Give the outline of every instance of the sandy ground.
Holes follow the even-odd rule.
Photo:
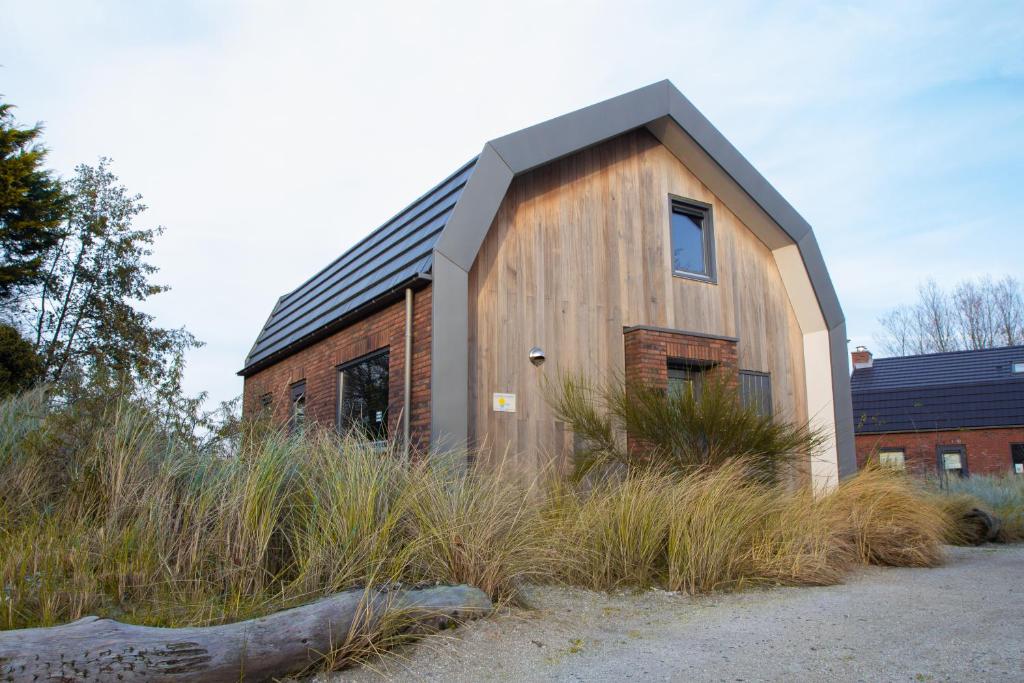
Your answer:
[[[950,549],[948,565],[935,569],[868,569],[857,573],[845,585],[820,588],[787,588],[695,599],[659,591],[609,595],[577,590],[539,588],[529,598],[539,609],[517,610],[470,624],[443,636],[433,637],[408,650],[366,667],[321,677],[320,681],[428,680],[443,681],[614,681],[626,680],[747,681],[1024,681],[1024,546]]]

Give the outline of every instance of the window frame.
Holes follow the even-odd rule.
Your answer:
[[[1015,462],[1016,452],[1024,453],[1024,443],[1011,442],[1010,445],[1010,466],[1011,474],[1014,474],[1018,476],[1024,476],[1024,471],[1020,472],[1016,472],[1016,464]]]
[[[966,445],[962,444],[941,444],[936,446],[936,463],[940,477],[948,477],[951,470],[946,470],[943,456],[947,453],[958,452],[961,459],[961,467],[957,476],[961,478],[968,478],[970,475],[968,457]]]
[[[877,449],[878,464],[883,467],[887,466],[882,461],[882,454],[888,454],[899,453],[902,457],[902,467],[898,470],[905,472],[907,471],[907,467],[906,448],[901,446],[882,446]]]
[[[307,408],[308,398],[306,390],[306,380],[302,379],[293,383],[289,387],[288,428],[289,433],[294,433],[306,425],[307,418]],[[303,409],[301,424],[296,420],[297,416],[296,405],[301,398]]]
[[[709,284],[717,284],[717,273],[713,208],[711,204],[669,193],[668,198],[669,221],[668,226],[668,254],[673,277],[692,280]],[[686,216],[700,218],[702,237],[702,244],[705,272],[699,273],[676,269],[672,255],[673,250],[672,227],[673,214],[680,214]]]
[[[383,439],[376,440],[370,443],[377,444],[386,444],[391,437],[391,429],[389,423],[389,417],[391,397],[391,389],[390,385],[391,377],[390,346],[385,346],[335,366],[335,377],[336,387],[335,396],[336,400],[335,413],[335,429],[340,434],[345,434],[347,430],[343,425],[344,377],[344,372],[355,366],[381,356],[387,357],[387,381],[388,395],[383,424],[385,433]]]
[[[1011,374],[1016,375],[1024,374],[1024,360],[1013,360],[1010,364],[1010,368]]]
[[[666,366],[667,389],[671,390],[672,379],[679,379],[689,384],[692,395],[695,399],[699,399],[702,394],[703,378],[709,371],[716,367],[716,362],[678,357],[667,357]]]

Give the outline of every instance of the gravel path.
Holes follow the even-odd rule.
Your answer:
[[[372,666],[331,675],[323,681],[420,680],[453,681],[619,681],[624,679],[710,681],[1024,681],[1024,546],[950,549],[948,565],[935,569],[868,569],[857,573],[845,585],[819,588],[787,588],[695,599],[659,591],[611,595],[575,590],[543,588],[533,591],[530,600],[543,609],[520,610],[471,624],[446,637],[434,637]]]

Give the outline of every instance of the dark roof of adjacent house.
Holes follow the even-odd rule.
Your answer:
[[[367,308],[387,301],[397,292],[414,283],[428,279],[432,266],[433,249],[475,167],[474,158],[374,231],[296,289],[280,297],[251,349],[239,374],[248,375],[311,342],[333,331],[351,316],[365,313]]]
[[[856,433],[877,433],[1013,426],[1024,425],[1024,372],[1013,373],[1014,364],[1024,362],[1024,345],[999,348],[874,359],[872,367],[855,369],[850,380]]]

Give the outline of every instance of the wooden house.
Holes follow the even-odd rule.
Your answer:
[[[555,419],[543,393],[543,378],[578,370],[596,377],[623,376],[665,386],[711,368],[736,373],[744,395],[780,415],[821,425],[832,437],[806,469],[817,485],[826,487],[856,469],[844,318],[811,227],[670,82],[663,81],[485,143],[480,154],[294,290],[279,299],[239,373],[245,378],[244,411],[270,410],[282,420],[315,420],[438,449],[467,443],[478,450],[478,466],[497,456],[511,460],[526,473],[553,458],[572,458],[573,434]]]

